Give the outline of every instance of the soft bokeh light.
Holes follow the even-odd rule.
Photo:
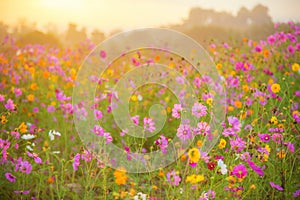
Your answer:
[[[87,27],[88,29],[97,28],[106,32],[118,29],[128,29],[149,26],[158,26],[170,24],[179,23],[185,18],[187,18],[190,8],[198,6],[199,7],[214,9],[218,11],[226,11],[235,14],[243,6],[249,9],[260,3],[269,7],[269,13],[274,21],[287,21],[291,20],[296,21],[300,21],[300,14],[298,10],[300,2],[296,0],[285,0],[287,1],[275,0],[271,1],[267,0],[253,0],[249,1],[243,0],[228,0],[224,1],[216,0],[161,0],[163,1],[155,0],[142,1],[136,0],[47,0],[29,0],[25,1],[17,0],[1,0],[0,5],[1,10],[0,15],[1,21],[10,24],[16,24],[21,19],[25,19],[30,22],[35,22],[39,28],[44,28],[49,23],[53,23],[60,29],[66,27],[69,22],[73,22],[81,26]]]

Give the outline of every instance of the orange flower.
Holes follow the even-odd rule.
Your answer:
[[[30,101],[34,101],[35,98],[33,94],[31,94],[27,96],[27,100]]]
[[[30,87],[32,91],[33,90],[36,90],[37,88],[37,84],[36,83],[32,83]]]
[[[118,169],[120,170],[116,170],[114,173],[115,179],[116,179],[115,181],[118,185],[122,185],[126,184],[126,182],[128,178],[126,175],[126,171],[123,169]]]

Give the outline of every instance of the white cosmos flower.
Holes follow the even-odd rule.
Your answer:
[[[224,164],[221,168],[221,174],[223,175],[227,174],[228,170],[227,171],[227,166],[225,165]]]
[[[54,130],[50,130],[49,133],[50,140],[53,141],[55,138],[55,136],[60,136],[62,135],[58,132]]]
[[[29,134],[25,134],[20,137],[25,140],[30,140],[36,137],[34,136],[36,135]]]
[[[139,94],[137,97],[138,101],[142,101],[143,99],[143,97]]]
[[[134,196],[134,200],[146,200],[147,195],[140,192],[138,193],[136,193],[138,194]]]
[[[26,145],[26,149],[30,150],[28,151],[33,151],[33,149],[30,145]]]

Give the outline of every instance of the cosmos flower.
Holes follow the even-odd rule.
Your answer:
[[[179,119],[181,115],[181,112],[183,109],[181,105],[182,104],[174,104],[174,106],[172,110],[172,117],[177,118],[175,119]]]
[[[233,169],[232,174],[236,176],[238,178],[242,178],[246,177],[248,172],[246,167],[242,164],[240,164],[236,165]]]
[[[192,137],[191,130],[190,126],[186,124],[181,124],[177,130],[177,135],[176,133],[177,137],[178,137],[182,140],[185,141],[191,138]]]
[[[167,181],[172,185],[178,186],[181,180],[180,176],[178,176],[176,172],[174,170],[172,171],[167,173],[166,178],[167,176]]]
[[[151,132],[151,133],[155,131],[156,128],[154,123],[153,119],[145,117],[143,120],[144,124],[144,130],[147,131]]]
[[[11,174],[12,173],[7,172],[6,174],[5,172],[5,176],[7,180],[11,182],[15,182],[16,181],[16,177]]]
[[[210,127],[208,123],[206,122],[200,122],[198,123],[196,128],[194,128],[194,131],[196,134],[205,136],[209,134],[210,134]]]
[[[274,183],[275,182],[270,182],[268,183],[272,186],[271,187],[280,191],[283,191],[284,190],[281,186]]]
[[[192,110],[192,114],[198,118],[205,116],[207,114],[207,110],[206,106],[205,106],[202,104],[198,102],[197,102],[193,105]]]

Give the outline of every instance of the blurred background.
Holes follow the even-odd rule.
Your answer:
[[[238,40],[244,38],[250,38],[256,40],[264,39],[274,31],[274,27],[279,23],[291,22],[298,23],[300,20],[300,0],[294,0],[211,0],[0,0],[0,42],[9,35],[13,37],[19,45],[33,43],[46,44],[58,46],[71,46],[89,40],[96,44],[102,41],[106,38],[116,33],[142,27],[161,27],[175,29],[188,35],[204,45],[212,41],[223,42],[230,40]],[[285,26],[280,26],[283,30]]]

